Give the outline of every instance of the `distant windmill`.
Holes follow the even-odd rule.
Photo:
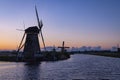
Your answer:
[[[69,48],[70,47],[65,47],[64,44],[65,44],[63,40],[62,46],[57,47],[60,48],[61,48],[61,53],[64,53],[65,52],[65,48]]]
[[[117,51],[120,52],[120,48],[118,43],[117,46]]]
[[[39,19],[38,14],[36,6],[35,5],[35,9],[37,20],[38,26],[27,27],[29,28],[25,29],[25,32],[20,43],[17,51],[18,55],[17,58],[21,57],[21,56],[23,56],[23,60],[26,61],[34,61],[39,58],[40,58],[41,54],[41,49],[40,48],[38,35],[40,34],[42,39],[43,44],[46,51],[44,39],[43,37],[42,30],[43,25],[42,20],[40,22]],[[22,54],[19,52],[24,46],[23,53],[24,54],[20,55]],[[23,41],[25,37],[26,35],[26,39],[24,44],[23,45]]]

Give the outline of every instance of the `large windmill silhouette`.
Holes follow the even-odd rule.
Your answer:
[[[17,56],[17,61],[20,57],[23,61],[35,61],[41,57],[42,55],[39,43],[39,39],[38,36],[40,33],[44,47],[44,48],[46,51],[44,39],[43,37],[42,30],[43,25],[42,20],[40,22],[39,18],[36,6],[35,5],[35,9],[37,20],[38,26],[35,26],[29,27],[26,29],[25,30],[24,34],[20,43],[17,51],[18,55]],[[18,52],[23,48],[24,46],[23,53]],[[25,37],[26,35],[25,43],[23,43],[23,41]]]

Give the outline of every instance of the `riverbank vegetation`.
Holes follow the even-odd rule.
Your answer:
[[[117,52],[107,51],[85,51],[79,52],[81,51],[73,52],[63,52],[65,53],[52,51],[48,51],[46,52],[42,52],[43,56],[40,58],[38,58],[38,61],[53,61],[64,60],[70,58],[70,55],[76,54],[80,54],[93,55],[102,56],[109,57],[120,58],[120,52],[115,51]],[[16,51],[9,51],[11,52],[7,51],[2,51],[4,52],[0,52],[0,61],[5,61],[16,62],[17,60],[17,55]],[[17,61],[19,62],[23,62],[25,61],[21,59],[19,60]]]
[[[71,54],[81,54],[94,55],[100,56],[111,57],[120,58],[120,52],[118,51],[114,51],[105,50],[101,51],[83,51],[71,52]]]
[[[87,53],[87,54],[94,55],[102,56],[111,57],[120,58],[120,52],[95,52],[91,53]]]
[[[42,57],[38,58],[37,61],[53,61],[64,60],[70,58],[70,53],[66,52],[62,53],[61,52],[57,52],[49,51],[50,52],[46,51],[48,52],[42,52],[43,56],[42,54]],[[6,52],[0,52],[0,61],[4,61],[17,62],[15,61],[20,62],[24,62],[24,59],[23,61],[22,56],[18,61],[17,57],[17,53],[14,51],[9,51],[11,52],[8,51]]]

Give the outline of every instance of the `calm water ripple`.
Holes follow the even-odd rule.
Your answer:
[[[0,62],[0,80],[120,80],[120,58],[112,58],[108,57],[96,56],[91,55],[75,54],[77,55],[72,55],[70,59],[62,61],[50,62],[41,62],[41,64],[37,65],[27,65],[24,63],[6,62]]]

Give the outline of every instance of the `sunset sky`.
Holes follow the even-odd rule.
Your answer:
[[[37,25],[37,22],[34,8],[36,4],[38,11],[40,20],[41,18],[42,20],[44,25],[42,29],[45,40],[46,46],[54,46],[52,45],[58,46],[62,44],[62,41],[65,41],[66,46],[72,47],[91,46],[101,46],[104,48],[110,48],[113,46],[117,46],[115,45],[120,44],[120,0],[0,0],[0,50],[10,50],[17,49],[18,46],[25,31],[19,31],[15,29],[22,29],[24,30],[24,25],[25,23],[25,28],[27,28],[31,26]],[[42,43],[41,44],[40,42],[41,46],[43,46]],[[40,39],[39,37],[40,41],[41,42],[41,37]]]

